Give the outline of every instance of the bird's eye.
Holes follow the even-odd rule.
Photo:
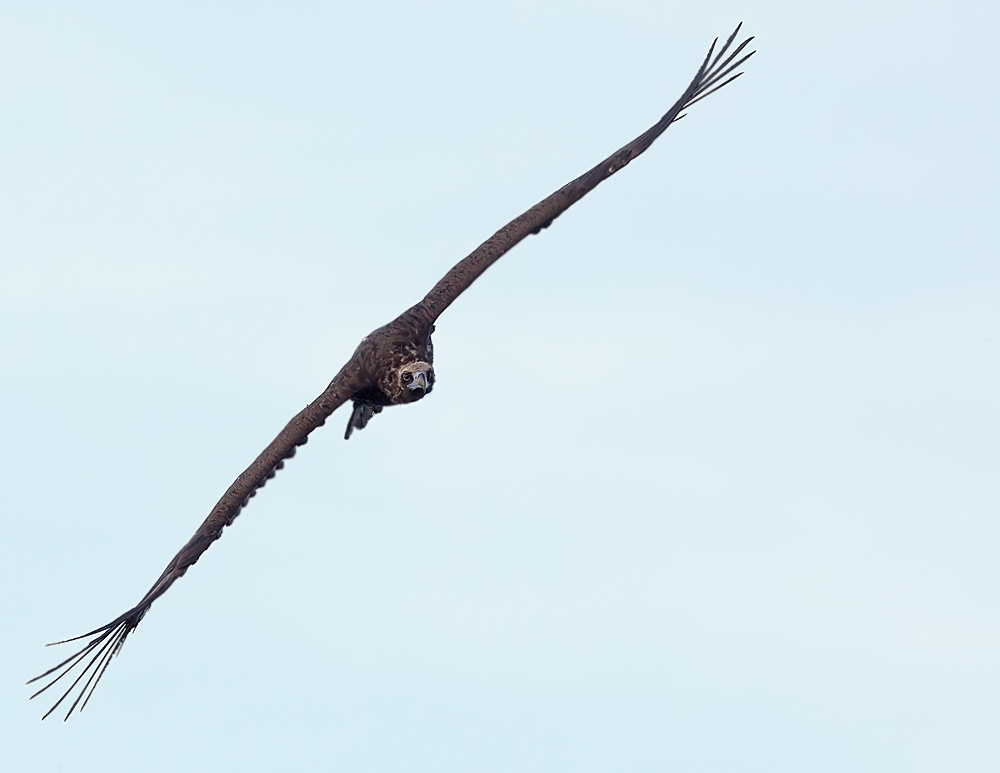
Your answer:
[[[412,379],[412,375],[410,372],[406,372],[404,371],[401,378],[404,383],[409,383]]]

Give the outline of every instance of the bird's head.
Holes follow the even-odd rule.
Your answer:
[[[396,375],[396,382],[397,402],[403,403],[414,402],[432,391],[435,377],[432,365],[423,361],[402,364],[398,369]]]

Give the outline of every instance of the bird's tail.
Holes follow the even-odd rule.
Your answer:
[[[360,430],[365,428],[372,417],[382,411],[382,406],[355,400],[353,403],[353,410],[349,419],[344,436],[345,440],[349,439],[354,429]]]

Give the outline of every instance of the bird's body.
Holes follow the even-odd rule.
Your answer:
[[[363,429],[374,414],[391,405],[401,405],[417,401],[430,392],[434,384],[432,334],[435,326],[421,303],[405,312],[390,323],[379,328],[364,338],[347,365],[356,369],[367,384],[351,396],[354,407],[345,432],[345,439],[349,439],[354,429]]]
[[[741,43],[723,60],[738,32],[739,26],[713,60],[715,42],[684,94],[654,126],[576,179],[554,192],[498,231],[454,267],[420,301],[392,321],[367,335],[323,392],[294,417],[225,492],[187,544],[182,547],[137,605],[106,625],[68,641],[89,639],[83,648],[30,682],[55,674],[54,678],[31,697],[40,694],[83,664],[80,673],[45,716],[49,715],[79,686],[78,694],[66,716],[79,706],[82,711],[108,665],[158,597],[193,566],[262,488],[339,406],[349,401],[353,404],[344,438],[365,427],[373,416],[389,406],[416,402],[432,391],[434,382],[432,333],[437,319],[487,268],[526,237],[547,228],[562,212],[644,152],[671,124],[683,117],[682,111],[741,75],[731,73],[751,56],[752,52],[733,62],[752,38]]]

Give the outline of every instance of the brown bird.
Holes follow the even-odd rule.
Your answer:
[[[183,546],[137,605],[107,624],[85,634],[53,644],[88,639],[84,647],[28,684],[56,675],[30,698],[36,697],[82,666],[76,678],[42,718],[46,719],[78,687],[65,719],[79,706],[82,712],[111,660],[120,651],[128,635],[134,631],[155,600],[192,567],[259,490],[272,478],[334,411],[349,400],[353,403],[344,438],[363,428],[383,407],[417,402],[432,391],[434,383],[432,336],[435,321],[485,270],[528,235],[537,234],[581,198],[644,152],[670,125],[684,117],[684,110],[743,74],[733,72],[756,52],[737,58],[753,38],[743,41],[726,56],[741,28],[741,23],[714,57],[717,38],[688,87],[674,105],[654,126],[576,179],[556,191],[499,230],[453,268],[417,303],[391,322],[368,335],[323,392],[291,420],[243,473],[232,483],[187,544]]]

